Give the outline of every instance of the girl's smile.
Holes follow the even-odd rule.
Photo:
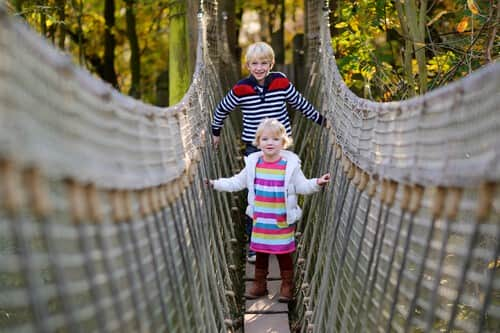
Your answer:
[[[259,147],[263,153],[263,157],[266,162],[274,162],[280,158],[280,152],[284,147],[283,143],[283,139],[280,134],[270,129],[265,128],[262,132],[259,142]]]

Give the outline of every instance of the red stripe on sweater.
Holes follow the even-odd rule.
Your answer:
[[[256,94],[256,93],[252,86],[246,85],[237,85],[233,87],[233,91],[235,95],[239,97]]]
[[[268,88],[268,91],[283,89],[287,89],[289,87],[290,81],[286,78],[275,78],[271,83]]]

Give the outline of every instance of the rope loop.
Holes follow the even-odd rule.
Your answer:
[[[478,204],[476,214],[479,221],[486,221],[491,213],[492,208],[492,204],[496,188],[496,184],[493,182],[486,182],[481,184],[479,189]]]
[[[30,206],[32,207],[34,214],[40,218],[44,218],[50,215],[52,208],[49,197],[47,186],[38,168],[28,168],[24,173],[24,181],[28,190],[29,195],[30,199]]]
[[[0,160],[0,179],[2,180],[2,184],[0,184],[2,188],[3,205],[8,214],[13,215],[17,213],[20,209],[23,203],[21,187],[18,170],[13,162],[8,160]]]
[[[87,218],[86,201],[84,195],[84,188],[79,183],[72,179],[66,180],[66,184],[68,192],[68,196],[70,209],[70,214],[72,218],[74,223],[78,224],[83,222]]]

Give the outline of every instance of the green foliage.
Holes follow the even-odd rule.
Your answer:
[[[405,98],[412,95],[411,86],[404,74],[402,57],[405,44],[400,21],[393,1],[372,0],[340,1],[335,2],[332,43],[340,70],[348,86],[358,95],[380,101],[385,101]],[[443,0],[428,3],[425,45],[420,46],[426,50],[428,90],[443,85],[465,75],[490,61],[495,61],[500,56],[500,41],[494,28],[498,23],[495,9],[489,0]],[[98,75],[104,54],[104,33],[103,0],[11,0],[6,2],[11,11],[25,18],[29,24],[56,45],[60,45],[60,38],[64,39],[64,50],[73,54],[75,61]],[[136,26],[141,53],[141,97],[148,102],[155,102],[155,87],[158,76],[168,69],[169,20],[168,16],[169,0],[135,0]],[[115,51],[115,69],[118,74],[118,83],[121,92],[128,92],[131,84],[130,59],[130,48],[126,33],[125,0],[116,0],[116,24],[113,30],[117,45]],[[254,10],[261,14],[263,20],[271,20],[269,13],[276,7],[275,1],[255,0],[237,0],[235,6],[237,27],[241,25],[240,16],[244,10]],[[295,29],[302,29],[294,23],[303,7],[303,2],[298,0],[285,0],[287,23]],[[297,31],[285,30],[286,63],[292,60],[292,38]],[[418,76],[418,70],[415,64],[409,78]],[[64,3],[64,20],[60,15],[59,3]]]
[[[337,1],[334,15],[332,43],[339,68],[347,85],[360,96],[380,101],[403,99],[411,95],[408,84],[403,76],[402,53],[405,43],[400,22],[393,2],[377,0],[360,0],[358,1]],[[491,38],[493,38],[490,53],[493,61],[500,56],[500,43],[498,36],[491,36],[494,30],[496,12],[492,9],[489,1],[476,1],[478,13],[474,14],[468,6],[466,1],[443,0],[429,4],[427,15],[427,28],[425,44],[427,63],[428,90],[458,79],[490,61],[485,55]],[[417,77],[418,70],[414,60],[412,76]],[[464,29],[460,31],[459,26],[461,22]]]
[[[64,50],[73,55],[75,62],[79,63],[97,75],[104,55],[104,40],[105,22],[103,14],[104,8],[104,0],[67,0],[64,7],[65,17],[64,22],[59,19],[56,2],[55,0],[27,0],[23,2],[22,12],[14,12],[15,7],[15,1],[8,1],[9,8],[16,14],[24,17],[33,28],[42,34],[41,21],[41,14],[45,15],[47,27],[45,37],[57,45],[63,28],[65,33]],[[144,0],[135,2],[136,25],[141,57],[141,87],[142,99],[147,102],[154,103],[156,99],[156,80],[160,73],[168,69],[168,33],[169,29],[168,8],[168,0]],[[130,48],[126,33],[125,9],[126,3],[122,0],[115,0],[116,9],[115,13],[116,25],[112,31],[116,39],[115,60],[115,68],[118,75],[119,90],[125,93],[129,91],[131,83],[130,58]]]
[[[389,4],[384,8],[380,6],[379,2],[371,1],[361,1],[359,2],[346,2],[338,5],[338,9],[335,15],[334,32],[332,43],[337,59],[337,63],[347,85],[358,95],[368,98],[374,98],[396,84],[391,77],[386,77],[380,83],[380,72],[391,73],[393,77],[396,64],[391,45],[386,38],[388,29],[394,28],[395,24],[394,20],[395,14],[394,8]]]

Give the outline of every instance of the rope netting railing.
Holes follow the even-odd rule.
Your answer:
[[[298,285],[293,327],[300,332],[498,332],[500,328],[500,199],[498,187],[500,176],[500,65],[489,65],[459,81],[421,96],[400,102],[377,103],[357,97],[345,86],[336,66],[328,26],[328,13],[320,1],[307,1],[307,63],[311,73],[306,94],[327,117],[331,124],[331,129],[321,131],[312,128],[302,119],[295,119],[297,150],[302,157],[304,166],[312,176],[330,170],[333,181],[330,190],[306,199],[305,217],[298,225],[299,241],[297,257]]]
[[[238,136],[238,120],[227,121],[218,153],[207,146],[211,113],[227,87],[236,80],[215,1],[203,1],[200,13],[196,69],[190,89],[180,103],[167,109],[154,107],[122,95],[81,69],[0,8],[0,331],[16,332],[93,331],[138,332],[176,331],[183,332],[222,332],[236,330],[240,324],[243,277],[241,270],[242,245],[237,196],[208,192],[201,179],[232,175],[241,163],[233,139]],[[295,118],[296,147],[308,176],[329,170],[334,181],[326,191],[305,199],[304,219],[298,224],[297,281],[299,288],[293,308],[293,327],[302,332],[444,331],[453,332],[499,331],[500,321],[500,277],[498,272],[500,243],[498,180],[500,145],[500,66],[490,65],[462,80],[417,98],[400,102],[376,103],[356,97],[343,83],[336,67],[322,1],[307,1],[307,65],[311,72],[306,94],[327,117],[332,127],[321,131],[300,117]]]
[[[225,32],[219,25],[216,1],[204,1],[198,17],[199,28],[196,69],[188,92],[180,103],[168,108],[155,107],[122,95],[72,63],[18,20],[13,18],[0,5],[0,332],[227,332],[241,324],[241,307],[242,273],[237,271],[242,255],[237,237],[242,233],[233,224],[237,197],[214,195],[208,192],[201,179],[221,172],[230,173],[242,163],[226,156],[235,156],[234,145],[226,144],[217,157],[208,145],[210,114],[225,88],[222,84],[235,80],[234,65],[218,69],[229,62],[228,53],[210,54],[225,46],[207,47],[210,43],[221,43]],[[226,130],[236,136],[236,127],[229,122]]]

